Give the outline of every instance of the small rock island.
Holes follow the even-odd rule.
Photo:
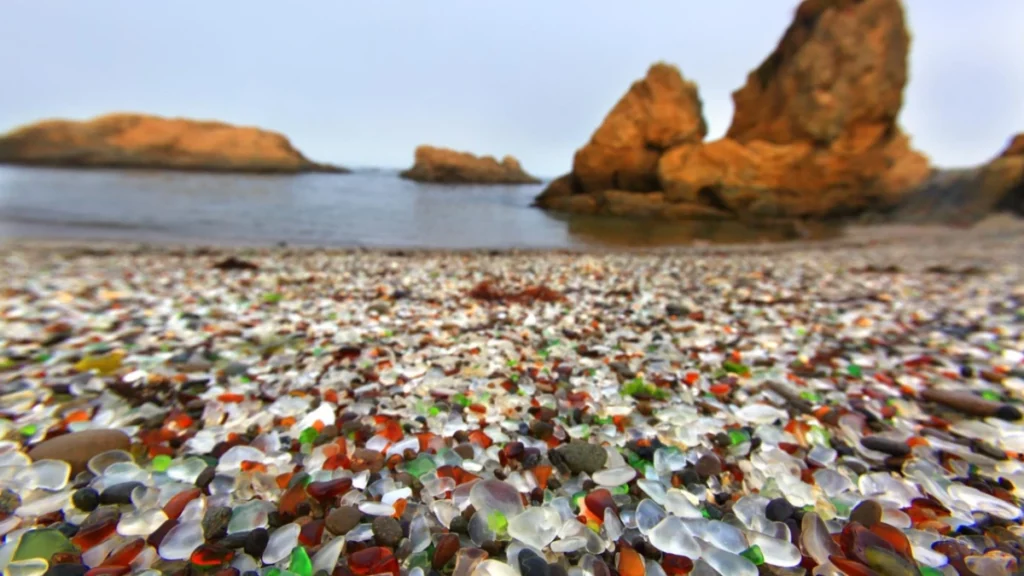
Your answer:
[[[499,184],[527,184],[538,183],[541,181],[525,172],[517,159],[511,156],[505,156],[500,162],[491,156],[477,156],[470,153],[425,145],[417,147],[415,151],[414,165],[400,174],[402,178],[419,182],[436,183]]]
[[[0,164],[9,164],[88,168],[129,168],[219,172],[265,173],[348,172],[343,168],[314,162],[305,157],[282,134],[253,127],[237,126],[221,122],[125,113],[115,113],[83,121],[69,120],[46,120],[19,128],[0,136]]]

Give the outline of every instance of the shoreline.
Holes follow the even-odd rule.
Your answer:
[[[462,248],[387,246],[347,246],[280,243],[271,244],[218,242],[206,239],[182,240],[120,240],[116,239],[52,237],[0,237],[0,251],[21,250],[39,250],[59,252],[87,251],[108,254],[128,253],[147,254],[190,252],[199,255],[254,253],[269,254],[290,253],[336,255],[357,254],[373,254],[391,256],[485,255],[489,256],[641,254],[766,254],[796,251],[859,248],[898,244],[917,244],[962,239],[975,241],[1024,237],[1024,219],[1000,214],[991,216],[969,228],[958,228],[945,225],[888,223],[867,225],[852,225],[845,227],[839,236],[831,238],[776,241],[721,243],[697,241],[688,244],[620,246],[583,245],[575,247],[517,247],[495,248],[478,247]]]

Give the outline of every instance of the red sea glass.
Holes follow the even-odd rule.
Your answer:
[[[617,508],[609,490],[601,488],[592,491],[586,495],[584,500],[587,510],[597,518],[603,521],[605,510],[609,508],[617,512]]]
[[[828,560],[848,576],[880,576],[878,573],[867,566],[856,561],[836,556],[830,556]]]
[[[305,491],[309,496],[319,501],[323,501],[333,499],[347,493],[352,487],[352,478],[339,478],[325,481],[312,482],[306,486]]]
[[[115,533],[118,520],[115,518],[109,518],[100,522],[91,525],[80,531],[70,540],[83,551],[85,551],[99,544],[104,541]]]
[[[390,573],[394,576],[400,576],[399,563],[390,550],[384,547],[371,547],[348,555],[348,564],[354,576],[371,576],[384,573]]]
[[[191,563],[197,566],[204,567],[209,567],[220,566],[232,560],[235,555],[235,551],[220,545],[207,543],[198,547],[192,554],[190,558]]]
[[[190,502],[201,494],[201,490],[197,488],[193,488],[179,493],[172,497],[165,505],[163,510],[169,519],[178,519],[186,506]]]
[[[693,562],[690,558],[666,553],[663,556],[661,566],[668,576],[684,576],[690,573],[693,569]]]
[[[308,547],[312,547],[319,546],[321,542],[325,524],[323,520],[313,520],[302,525],[299,536],[299,542]]]
[[[140,537],[136,537],[125,542],[113,550],[105,560],[100,565],[104,567],[109,566],[128,566],[146,546],[145,540]]]
[[[436,545],[435,551],[432,560],[432,567],[436,570],[440,570],[453,559],[460,546],[459,536],[450,533],[441,536]]]

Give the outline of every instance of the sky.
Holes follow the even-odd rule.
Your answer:
[[[672,62],[699,85],[711,138],[725,134],[732,116],[731,95],[776,45],[798,4],[796,0],[527,0],[502,3],[479,0],[176,0],[169,2],[121,0],[0,0],[0,132],[46,117],[85,118],[117,110],[226,121],[281,131],[310,158],[348,166],[397,168],[411,165],[414,147],[424,142],[484,154],[517,156],[528,171],[550,177],[569,171],[574,150],[582,146],[620,96],[657,60]],[[983,162],[1000,151],[1013,133],[1024,131],[1024,0],[904,0],[912,35],[910,78],[900,122],[918,147],[940,166],[962,166]]]

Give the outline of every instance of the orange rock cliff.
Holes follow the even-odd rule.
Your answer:
[[[913,149],[897,123],[907,76],[907,59],[910,41],[900,0],[804,0],[774,52],[749,76],[745,85],[733,94],[736,114],[724,139],[704,143],[706,128],[696,87],[671,66],[654,64],[644,79],[634,84],[604,120],[587,145],[576,152],[571,173],[553,181],[534,203],[540,207],[560,211],[684,219],[701,218],[828,218],[855,215],[869,209],[884,209],[897,205],[911,191],[922,185],[932,174],[927,158]]]
[[[286,137],[275,132],[211,121],[201,121],[136,114],[111,114],[85,121],[49,120],[22,127],[0,137],[0,163],[56,166],[165,169],[228,172],[293,173],[316,171],[345,171],[340,168],[312,162],[295,149]]]

